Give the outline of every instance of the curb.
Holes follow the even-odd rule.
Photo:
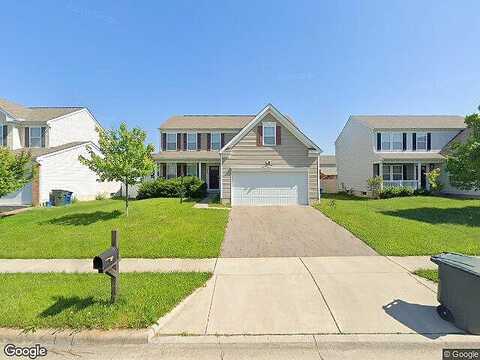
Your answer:
[[[94,330],[69,330],[41,329],[34,331],[27,331],[19,329],[0,328],[0,342],[7,343],[39,343],[43,345],[83,345],[87,344],[98,345],[121,344],[146,344],[150,342],[154,335],[153,329],[131,330],[114,330],[110,331]]]

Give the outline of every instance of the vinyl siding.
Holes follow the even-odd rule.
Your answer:
[[[281,145],[271,147],[267,146],[262,146],[258,147],[256,144],[257,132],[257,126],[247,134],[230,150],[224,153],[222,157],[222,184],[223,188],[222,193],[222,201],[226,202],[230,202],[231,196],[231,167],[239,167],[262,168],[265,164],[265,160],[271,160],[272,168],[289,167],[303,167],[308,168],[309,188],[309,201],[312,202],[318,200],[317,178],[317,157],[308,157],[308,148],[269,114],[263,121],[268,122],[274,122],[281,127]]]
[[[85,110],[67,115],[62,118],[48,122],[50,128],[47,132],[48,136],[48,147],[53,147],[72,142],[81,141],[91,141],[98,144],[98,134],[95,129],[97,125],[95,121],[86,110]]]

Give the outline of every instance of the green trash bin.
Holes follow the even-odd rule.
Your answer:
[[[66,204],[66,197],[69,196],[71,197],[72,192],[71,192],[67,190],[53,189],[55,190],[51,190],[50,197],[50,203],[54,206],[61,206]]]
[[[455,253],[444,253],[431,257],[431,261],[438,265],[439,269],[439,279],[437,297],[440,304],[437,308],[437,312],[443,319],[454,323],[457,327],[466,331],[472,334],[480,334],[480,259],[473,257]]]

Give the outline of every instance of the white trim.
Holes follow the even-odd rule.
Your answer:
[[[191,132],[186,132],[187,136],[187,138],[186,143],[187,143],[186,147],[186,151],[198,151],[198,136],[197,132],[193,132],[189,131]],[[189,144],[190,144],[188,139],[190,134],[191,135],[193,134],[195,138],[195,149],[189,149]]]
[[[273,122],[262,122],[262,146],[275,146],[277,145],[276,140],[276,128],[277,124]],[[268,128],[272,128],[274,129],[273,138],[273,144],[265,144],[265,130],[266,126]]]
[[[309,148],[313,148],[321,153],[323,151],[300,130],[297,126],[292,123],[292,121],[280,113],[272,104],[268,104],[267,106],[260,111],[252,121],[248,124],[235,136],[220,150],[220,153],[224,152],[227,149],[235,145],[247,134],[268,114],[270,114],[276,118],[283,125],[296,137]]]
[[[223,194],[223,168],[222,153],[220,153],[220,166],[219,170],[220,180],[220,203],[222,202]]]
[[[166,134],[166,144],[165,151],[177,151],[178,147],[178,133],[174,132],[165,132]],[[168,135],[174,134],[175,136],[175,149],[171,150],[172,149],[168,149],[168,145],[169,141],[168,140]]]
[[[28,141],[29,140],[28,148],[36,149],[37,148],[42,148],[42,126],[29,126],[28,129],[29,137]],[[40,129],[40,133],[39,137],[35,137],[36,140],[38,138],[40,142],[39,145],[40,146],[32,146],[32,129]]]

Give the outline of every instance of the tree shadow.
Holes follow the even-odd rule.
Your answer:
[[[70,297],[58,296],[53,298],[56,302],[39,314],[43,317],[55,316],[68,309],[72,309],[76,312],[80,311],[90,306],[97,304],[104,305],[109,304],[109,302],[102,300],[96,300],[92,297],[81,298],[77,296]]]
[[[42,224],[67,225],[81,226],[82,225],[89,225],[99,221],[105,221],[114,219],[119,217],[123,213],[119,210],[115,210],[110,212],[100,211],[89,213],[80,213],[70,214],[55,218],[42,222]]]
[[[457,328],[452,324],[441,319],[436,310],[436,306],[411,303],[397,299],[383,306],[383,311],[394,319],[414,331],[414,332],[430,339],[435,339],[448,334],[464,334],[464,332]]]
[[[455,224],[476,227],[480,226],[480,207],[470,206],[459,208],[432,208],[424,207],[426,208],[405,209],[397,210],[381,211],[382,214],[392,216],[429,223],[430,224]]]

